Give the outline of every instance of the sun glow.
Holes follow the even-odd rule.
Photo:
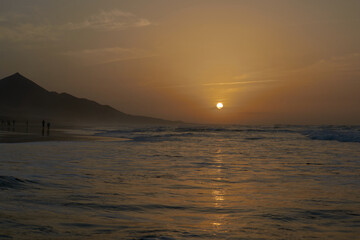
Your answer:
[[[218,102],[216,106],[219,110],[223,108],[223,104],[220,102],[219,103]]]

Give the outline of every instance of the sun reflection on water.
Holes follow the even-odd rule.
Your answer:
[[[217,209],[222,208],[224,208],[225,198],[225,190],[222,185],[221,181],[223,180],[224,176],[224,174],[222,170],[223,162],[223,157],[222,150],[218,148],[214,154],[214,161],[216,164],[216,168],[213,174],[214,174],[214,182],[213,186],[214,188],[212,191],[212,195],[214,203],[214,207]],[[218,231],[223,231],[226,215],[224,214],[217,213],[211,223],[213,227],[214,228]]]
[[[223,190],[219,189],[221,190],[213,190],[212,194],[213,194],[215,201],[215,205],[216,207],[220,207],[221,206],[221,202],[225,200],[224,195],[224,194]]]

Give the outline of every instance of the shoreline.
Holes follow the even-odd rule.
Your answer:
[[[80,129],[59,128],[51,130],[48,136],[46,130],[42,136],[41,128],[38,128],[37,131],[28,132],[0,130],[0,144],[5,143],[17,143],[38,142],[61,141],[91,141],[112,142],[116,142],[127,141],[130,139],[124,138],[120,138],[101,136],[97,136],[89,134],[83,133],[83,134],[78,132],[84,132]]]
[[[46,133],[42,135],[40,130],[40,133],[31,132],[27,132],[5,131],[0,131],[0,143],[23,143],[27,142],[60,141],[80,141],[91,140],[92,136],[78,135],[67,133],[61,130],[52,130],[48,136]]]

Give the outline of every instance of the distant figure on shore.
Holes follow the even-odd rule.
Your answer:
[[[13,119],[12,124],[13,122],[12,131],[15,131],[15,120],[14,121]]]
[[[26,132],[28,132],[29,128],[29,121],[27,119],[26,124]]]
[[[42,123],[42,136],[44,136],[45,130],[45,120],[43,120]]]
[[[7,127],[9,132],[11,128],[11,123],[9,119],[7,122]]]
[[[50,122],[48,122],[47,125],[47,134],[49,137],[50,129]]]

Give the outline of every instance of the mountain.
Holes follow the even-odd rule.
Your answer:
[[[139,123],[144,124],[169,124],[174,122],[150,117],[130,115],[119,111],[107,105],[102,105],[96,102],[82,98],[78,98],[66,93],[62,93],[50,92],[18,73],[16,73],[0,80],[0,116],[6,118],[37,119],[45,119],[56,122],[71,123],[77,124],[86,123],[126,123],[135,124]]]

